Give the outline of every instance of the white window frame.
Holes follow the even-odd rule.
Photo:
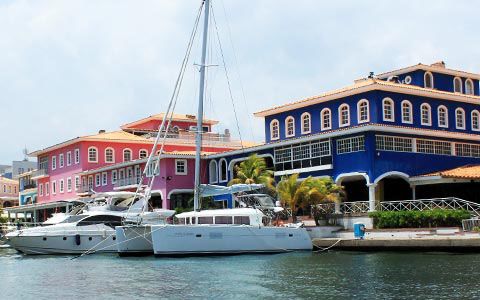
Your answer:
[[[92,146],[88,148],[87,153],[87,159],[89,163],[98,163],[98,148],[93,146]],[[95,156],[95,160],[91,160],[90,154],[90,150],[95,150],[96,155]]]
[[[112,184],[116,184],[118,179],[118,174],[117,170],[112,170],[111,173],[111,182]]]
[[[75,164],[79,164],[80,162],[80,148],[79,150],[78,148],[74,150],[74,158]]]
[[[474,95],[474,85],[473,81],[469,78],[465,80],[465,94],[470,95]],[[467,88],[467,84],[470,84],[471,90],[470,90]]]
[[[217,183],[218,181],[218,164],[216,160],[211,160],[209,164],[209,169],[208,167],[209,173],[209,182],[212,183]],[[212,166],[215,165],[214,170],[212,170]],[[212,178],[212,175],[216,176],[214,177],[216,178]]]
[[[420,107],[420,113],[421,125],[427,126],[431,126],[432,124],[432,119],[431,106],[427,103],[422,103]],[[423,115],[423,109],[424,105],[428,110],[428,122],[424,122]]]
[[[106,172],[102,172],[101,176],[101,180],[102,186],[107,186],[108,184],[108,173]]]
[[[122,155],[123,153],[122,157],[122,161],[125,162],[132,161],[133,159],[133,151],[129,148],[125,148],[124,150],[123,148]],[[130,153],[130,160],[125,160],[125,154],[128,150]]]
[[[105,163],[115,163],[115,149],[111,147],[107,147],[104,152],[104,157]],[[111,160],[107,160],[107,151],[110,150],[112,151],[112,158]]]
[[[43,190],[44,186],[43,183],[40,183],[39,186],[39,196],[43,196],[44,192],[44,188]]]
[[[295,135],[295,120],[293,116],[288,116],[285,120],[285,136],[288,137],[294,137]],[[290,119],[292,122],[292,132],[293,133],[289,134],[289,126],[288,126]]]
[[[139,156],[138,156],[140,160],[142,158],[141,154],[143,150],[146,154],[147,155],[143,158],[148,158],[148,150],[144,149],[140,149],[139,152]]]
[[[407,124],[413,124],[413,108],[412,103],[408,100],[403,100],[401,103],[401,117],[402,123]],[[408,107],[409,111],[408,117],[409,115],[409,120],[407,120],[403,117],[405,117],[404,111],[404,107],[405,103]]]
[[[87,178],[87,187],[89,191],[94,188],[95,184],[94,176],[93,175],[89,175]],[[90,186],[90,182],[92,183]]]
[[[454,77],[453,82],[453,89],[454,93],[463,93],[463,83],[461,78],[459,77]],[[456,82],[459,81],[459,91],[456,90]]]
[[[311,133],[311,123],[312,125],[311,114],[308,112],[304,112],[301,116],[301,133],[303,134],[307,134]],[[305,126],[304,119],[306,117],[308,117],[308,130],[305,130]]]
[[[186,159],[175,159],[175,175],[187,175],[188,173],[188,163]],[[178,165],[179,163],[183,163],[184,165],[184,170],[183,172],[179,172],[178,169]]]
[[[64,179],[60,179],[59,182],[59,193],[64,193],[65,189],[65,183]]]
[[[321,130],[331,130],[332,128],[332,116],[331,109],[327,108],[323,108],[320,113],[321,125]],[[325,126],[324,122],[325,118],[325,114],[328,114],[329,126]]]
[[[465,111],[464,109],[459,107],[460,108],[456,108],[455,113],[455,128],[458,129],[465,130],[466,126],[466,116]],[[458,126],[458,113],[461,112],[462,116],[462,126]]]
[[[63,168],[65,164],[64,155],[62,152],[60,155],[59,153],[59,168]]]
[[[369,122],[370,120],[369,115],[370,117],[369,102],[367,99],[362,99],[358,101],[357,106],[357,123],[359,124]],[[365,110],[366,108],[366,119],[362,119],[362,114],[361,109],[362,109],[361,105],[364,103],[366,103]]]
[[[81,184],[80,178],[79,176],[75,176],[75,191],[77,191]]]
[[[56,170],[57,166],[57,161],[56,157],[57,158],[56,156],[52,156],[52,160],[50,161],[52,161],[51,168],[52,170]]]
[[[53,180],[52,183],[51,187],[52,189],[51,193],[52,195],[56,195],[57,190],[56,181],[57,180]]]
[[[449,126],[448,112],[448,108],[446,106],[442,105],[439,105],[437,109],[437,121],[438,127],[444,128],[448,128]],[[445,124],[442,125],[440,122],[440,110],[443,108],[445,111]]]
[[[100,187],[101,185],[101,175],[100,173],[97,173],[96,172],[94,181],[95,187]]]
[[[395,103],[392,98],[387,97],[382,100],[382,111],[383,121],[391,122],[395,122]],[[386,104],[389,103],[391,107],[391,109],[390,113],[391,117],[389,118],[387,117],[385,112],[386,110]]]
[[[66,155],[66,164],[67,166],[71,166],[72,164],[72,152],[70,151],[68,151]]]
[[[45,196],[49,196],[50,194],[50,184],[51,183],[47,182],[45,184]]]
[[[279,122],[277,119],[273,119],[270,123],[270,139],[273,140],[278,140],[280,137],[280,129]],[[276,131],[274,131],[274,124],[276,124]]]
[[[73,178],[69,177],[67,179],[67,192],[71,192],[72,190],[72,179]]]
[[[471,130],[474,131],[480,131],[480,112],[477,110],[473,110],[471,113]],[[474,114],[478,115],[477,116],[477,128],[474,127],[473,118],[474,120]]]
[[[226,159],[224,158],[223,158],[219,160],[218,167],[219,173],[218,178],[219,182],[227,182],[228,180],[228,164]],[[225,178],[222,178],[222,164],[224,164],[225,172]]]
[[[343,127],[350,126],[351,122],[350,115],[350,107],[348,104],[344,103],[338,107],[338,121],[339,127]],[[342,113],[342,109],[345,107],[346,107],[347,117],[347,121],[346,123],[342,123],[343,119]]]
[[[432,73],[428,71],[427,70],[424,74],[424,88],[426,88],[433,89],[435,85],[434,84],[434,78]],[[431,80],[431,87],[427,87],[426,82],[426,77],[429,76],[430,76]]]

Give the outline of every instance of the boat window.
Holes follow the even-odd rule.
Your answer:
[[[248,216],[235,216],[234,219],[234,224],[246,225],[250,225],[250,217]]]
[[[230,216],[216,216],[215,219],[215,224],[230,224],[234,223],[232,221],[232,217]]]
[[[185,223],[185,218],[177,218],[178,225],[179,224],[184,225]]]
[[[213,217],[198,217],[197,220],[197,224],[213,224]]]
[[[66,219],[59,223],[71,223],[79,221],[84,218],[85,218],[85,215],[73,215],[66,218]]]
[[[122,219],[120,216],[104,215],[94,215],[96,216],[91,216],[84,219],[77,224],[77,226],[83,226],[99,224],[105,224],[105,225],[113,228],[116,226],[120,226],[121,224]]]

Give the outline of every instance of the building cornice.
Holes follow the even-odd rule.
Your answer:
[[[383,73],[377,75],[378,78],[385,79],[391,76],[395,76],[419,70],[429,71],[429,72],[445,74],[455,76],[480,80],[480,74],[473,73],[457,70],[429,65],[424,64],[420,63],[419,64],[399,69]]]

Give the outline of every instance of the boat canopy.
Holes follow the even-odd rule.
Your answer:
[[[207,197],[223,195],[236,193],[257,190],[262,188],[265,186],[262,184],[235,184],[227,187],[223,186],[206,184],[200,184],[200,191],[201,197]]]

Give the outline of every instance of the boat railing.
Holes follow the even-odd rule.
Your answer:
[[[472,219],[468,219],[462,220],[462,227],[464,231],[480,231],[480,219],[478,218],[470,218]]]
[[[420,211],[438,209],[463,209],[469,211],[474,216],[480,216],[480,204],[454,197],[447,197],[445,198],[421,199],[413,200],[383,201],[376,203],[375,208],[378,211]],[[352,202],[343,202],[338,204],[334,203],[324,203],[316,205],[316,207],[321,213],[328,214],[342,214],[346,215],[361,214],[367,214],[370,210],[369,201],[354,201]]]

